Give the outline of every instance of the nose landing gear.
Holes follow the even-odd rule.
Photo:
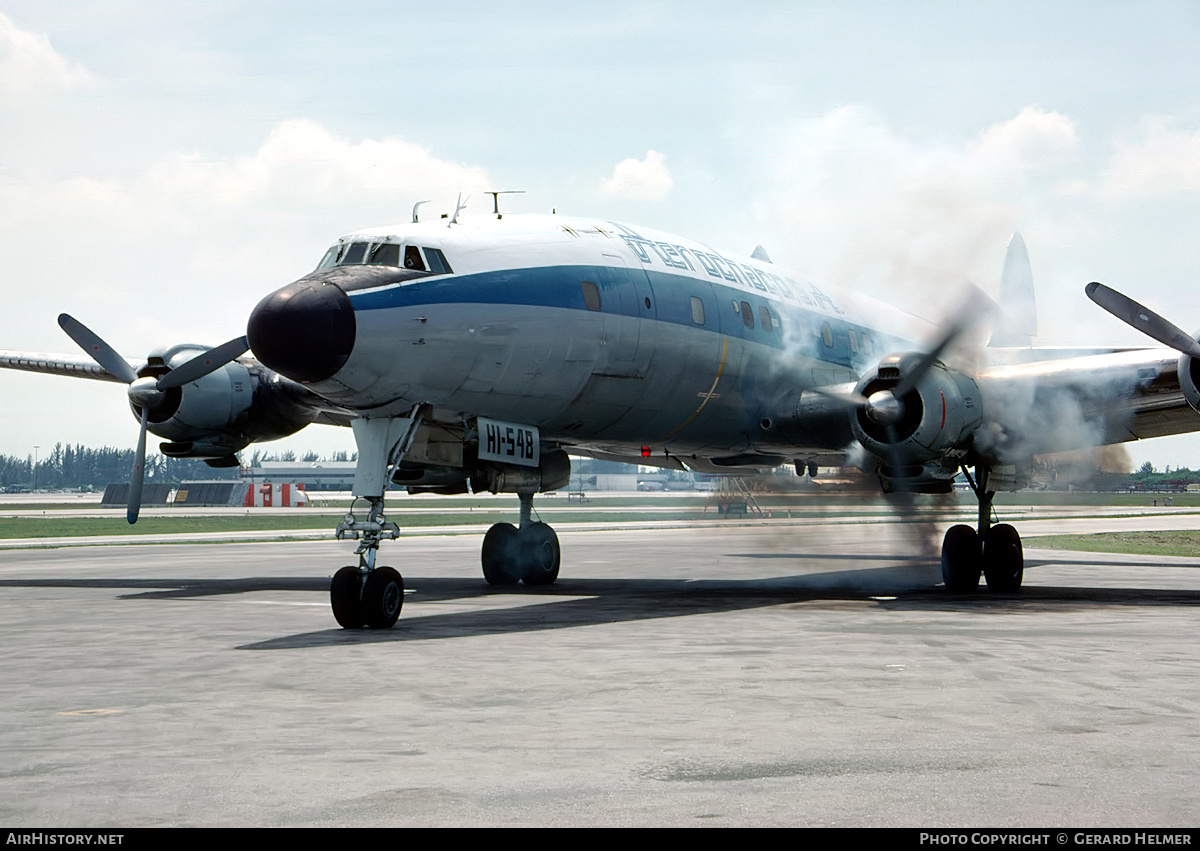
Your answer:
[[[386,629],[394,625],[399,616],[403,604],[404,588],[402,576],[393,568],[374,564],[381,540],[398,538],[399,528],[383,516],[383,498],[369,498],[370,507],[366,521],[356,520],[352,513],[338,526],[337,535],[339,539],[348,535],[362,538],[356,552],[359,556],[359,566],[345,566],[336,572],[331,583],[331,606],[336,620],[343,628],[354,629]]]
[[[394,625],[399,616],[403,604],[404,588],[402,576],[391,567],[383,566],[366,573],[356,566],[345,566],[335,573],[331,586],[331,606],[336,620],[343,628],[352,629],[386,629]]]

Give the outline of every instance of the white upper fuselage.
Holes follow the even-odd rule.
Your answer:
[[[612,449],[646,446],[678,452],[795,449],[795,443],[777,447],[759,424],[777,414],[784,397],[810,387],[853,381],[880,356],[916,338],[929,326],[920,320],[853,293],[818,286],[769,263],[734,256],[682,238],[643,228],[567,216],[476,216],[450,225],[444,220],[359,231],[342,238],[309,280],[348,269],[335,260],[350,257],[351,265],[378,266],[380,259],[414,270],[415,278],[379,283],[379,277],[355,279],[348,272],[337,280],[353,305],[354,347],[335,375],[306,384],[331,401],[370,416],[401,415],[418,403],[431,403],[440,419],[492,416],[537,425],[546,439]]]

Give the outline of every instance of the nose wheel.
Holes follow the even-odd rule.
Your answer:
[[[365,573],[358,567],[346,566],[336,572],[331,583],[330,597],[333,614],[340,626],[349,629],[388,629],[396,623],[403,605],[404,589],[402,576],[391,567],[383,566]]]
[[[383,516],[383,498],[370,498],[366,519],[356,518],[353,513],[349,513],[337,529],[337,538],[350,537],[361,539],[356,551],[359,556],[359,565],[342,567],[334,574],[330,589],[331,608],[338,624],[347,629],[386,629],[395,625],[401,611],[405,591],[402,577],[394,568],[374,565],[381,540],[398,537],[398,527]]]

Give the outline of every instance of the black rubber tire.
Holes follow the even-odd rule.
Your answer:
[[[532,586],[545,586],[553,584],[558,579],[561,556],[559,542],[553,528],[546,523],[534,522],[519,531],[519,542],[523,565],[522,579],[525,584]]]
[[[331,607],[335,618],[339,625],[347,629],[362,629],[365,619],[361,600],[363,576],[357,567],[347,566],[338,570],[333,576],[330,591]]]
[[[362,595],[362,606],[366,626],[371,629],[387,629],[392,627],[398,619],[404,601],[404,588],[402,576],[391,567],[384,566],[375,568],[367,576]]]
[[[978,587],[980,577],[982,556],[978,533],[971,527],[960,524],[950,527],[944,538],[941,556],[941,568],[943,581],[947,590],[956,593],[970,593]]]
[[[983,571],[989,591],[1000,593],[1015,593],[1020,589],[1023,579],[1023,549],[1018,532],[1010,524],[999,524],[990,528],[983,540],[982,549],[982,557]]]
[[[498,523],[489,528],[485,536],[481,550],[481,559],[484,578],[492,587],[517,584],[521,578],[519,534],[515,526],[508,523]]]

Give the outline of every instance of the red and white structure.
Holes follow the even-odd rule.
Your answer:
[[[244,507],[298,507],[308,505],[308,498],[304,488],[304,483],[264,483],[247,488]]]

